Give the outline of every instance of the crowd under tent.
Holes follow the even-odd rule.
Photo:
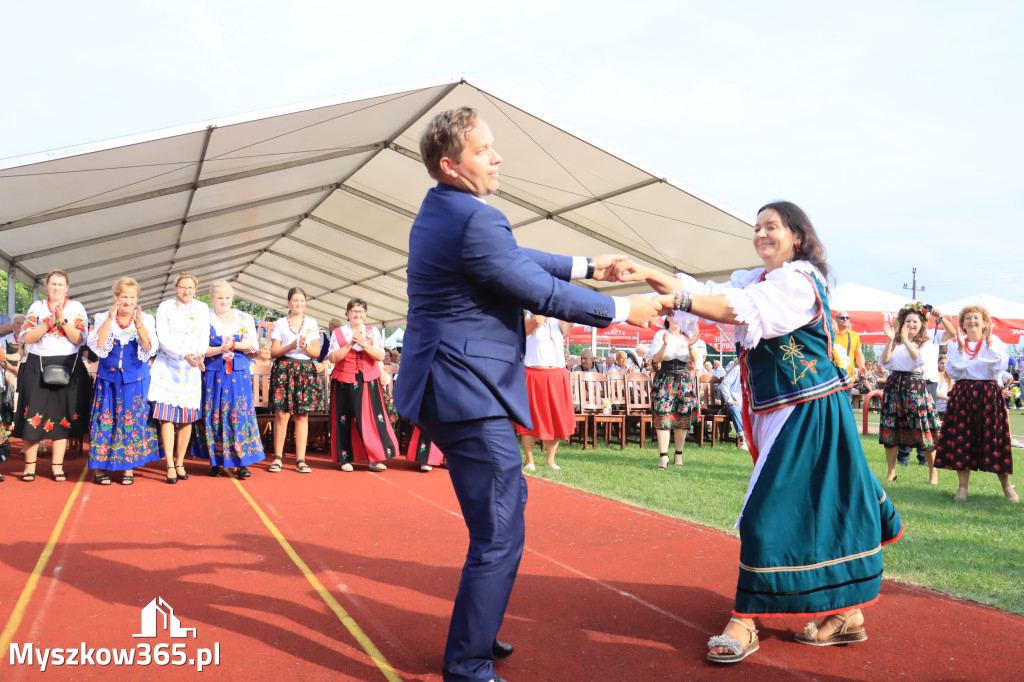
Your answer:
[[[141,283],[141,304],[149,309],[173,295],[173,279],[186,270],[199,276],[201,293],[218,278],[231,281],[237,296],[275,310],[285,311],[287,288],[300,285],[308,295],[307,312],[325,326],[330,317],[343,317],[346,302],[355,296],[369,302],[368,323],[398,324],[407,316],[406,275],[409,227],[431,182],[420,160],[418,138],[427,121],[441,110],[467,105],[477,108],[494,133],[498,151],[503,155],[501,189],[487,201],[508,215],[520,245],[566,254],[622,253],[667,271],[685,271],[701,279],[725,279],[731,271],[759,264],[749,242],[751,220],[691,188],[670,179],[461,76],[284,107],[0,161],[0,266],[9,270],[8,310],[13,308],[15,278],[43,292],[46,272],[59,268],[71,274],[71,295],[93,314],[110,306],[112,282],[127,274]],[[609,294],[641,290],[635,285],[586,282]]]

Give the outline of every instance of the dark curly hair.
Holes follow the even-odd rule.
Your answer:
[[[793,260],[804,260],[809,262],[817,268],[828,281],[830,277],[830,269],[827,263],[827,256],[826,251],[816,232],[809,218],[803,210],[792,202],[784,201],[779,201],[765,204],[758,210],[758,214],[766,210],[772,210],[777,213],[786,227],[797,237],[799,245]]]

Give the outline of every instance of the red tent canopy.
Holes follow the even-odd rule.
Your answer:
[[[607,327],[597,329],[597,343],[601,345],[632,346],[643,344],[648,344],[652,341],[657,329],[636,327],[628,324],[615,324]],[[569,333],[565,335],[565,342],[575,344],[590,344],[592,340],[592,327],[588,325],[576,325],[570,329]]]

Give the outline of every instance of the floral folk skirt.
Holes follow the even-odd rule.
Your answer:
[[[961,380],[956,382],[949,396],[935,463],[936,467],[957,470],[973,470],[1008,475],[1013,473],[1013,466],[1008,414],[1000,388],[995,381]]]
[[[323,403],[323,392],[321,379],[312,362],[299,362],[287,357],[281,357],[274,362],[270,380],[270,405],[272,410],[300,414],[321,411]]]
[[[43,365],[61,364],[71,371],[70,383],[62,387],[43,384],[39,354],[29,353],[26,360],[20,364],[18,379],[18,406],[12,437],[33,441],[74,438],[82,436],[88,427],[90,406],[92,395],[92,383],[83,362],[77,353],[64,356],[49,356],[41,358]]]
[[[149,377],[141,381],[124,383],[97,378],[93,401],[90,429],[89,468],[110,471],[123,471],[132,469],[160,459],[163,455],[158,442],[156,421],[151,418],[148,400]]]
[[[688,372],[673,374],[659,372],[655,374],[652,384],[652,396],[653,428],[660,430],[688,428],[697,409],[697,398],[692,375]]]
[[[879,443],[887,447],[894,447],[902,445],[919,447],[926,450],[936,447],[939,437],[941,425],[935,405],[924,380],[907,372],[893,372],[887,382],[883,394],[880,420]]]

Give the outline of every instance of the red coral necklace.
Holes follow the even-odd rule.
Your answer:
[[[967,359],[972,361],[976,359],[981,349],[983,343],[983,339],[979,339],[975,346],[973,350],[972,349],[969,341],[965,340],[965,355]]]

